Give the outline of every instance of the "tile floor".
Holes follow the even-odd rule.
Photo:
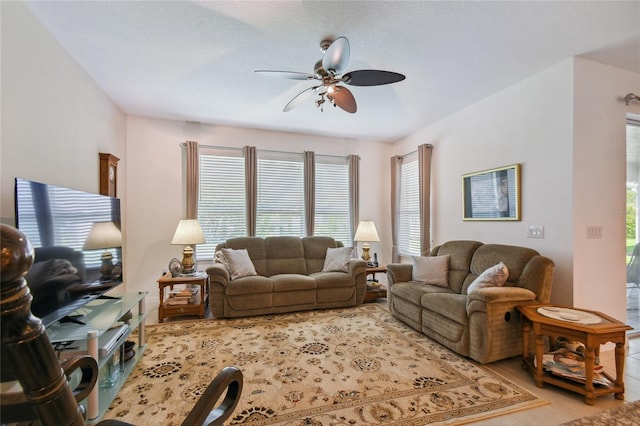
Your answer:
[[[516,357],[484,365],[488,368],[523,387],[549,403],[543,406],[472,423],[476,425],[489,426],[538,426],[557,425],[578,418],[595,414],[601,411],[618,406],[626,402],[640,400],[640,335],[628,337],[628,348],[625,360],[625,397],[624,401],[617,400],[611,395],[598,397],[594,406],[589,406],[584,403],[581,395],[547,384],[542,388],[537,388],[530,374],[521,367],[521,358]],[[614,351],[601,351],[601,361],[609,373],[615,374]],[[148,311],[147,324],[157,323],[157,309]],[[194,319],[194,317],[165,319],[165,322],[186,319]],[[636,306],[635,315],[638,313],[637,305],[640,294],[640,289],[635,299]],[[386,303],[385,299],[379,299],[378,303],[386,308]],[[628,321],[630,325],[640,330],[640,324],[633,325]],[[206,317],[211,317],[208,309]]]

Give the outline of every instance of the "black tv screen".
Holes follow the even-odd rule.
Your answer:
[[[26,277],[33,299],[31,308],[33,313],[40,318],[45,326],[66,317],[89,302],[115,287],[121,282],[121,277],[114,280],[101,280],[102,256],[106,249],[113,257],[114,264],[123,262],[121,247],[105,249],[89,250],[82,249],[95,222],[112,222],[121,231],[120,199],[43,183],[16,178],[15,186],[16,226],[29,240],[34,248],[34,263]]]

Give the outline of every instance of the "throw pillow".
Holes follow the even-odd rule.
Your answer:
[[[333,271],[342,272],[347,272],[349,271],[348,267],[351,256],[352,248],[348,247],[339,247],[337,248],[327,248],[324,264],[322,272],[329,272]]]
[[[448,287],[448,276],[450,255],[445,255],[441,256],[413,256],[412,280],[435,285],[442,287]]]
[[[213,261],[214,263],[218,263],[222,265],[229,271],[229,270],[226,259],[221,249],[215,252],[215,253]]]
[[[250,258],[246,249],[241,249],[237,250],[224,248],[222,250],[232,280],[243,277],[257,275],[255,268]]]
[[[509,273],[508,269],[502,261],[497,264],[485,270],[471,283],[467,289],[467,294],[469,294],[477,289],[486,287],[503,286],[507,279],[508,279]]]

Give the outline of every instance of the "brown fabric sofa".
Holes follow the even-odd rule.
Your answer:
[[[522,354],[521,325],[519,314],[515,308],[518,304],[549,303],[554,269],[554,263],[531,248],[494,244],[485,244],[475,241],[450,241],[432,249],[429,256],[450,255],[448,277],[448,288],[412,281],[412,264],[387,264],[388,298],[389,309],[394,316],[426,335],[458,353],[482,363],[487,363]],[[510,274],[504,286],[482,288],[467,295],[467,287],[484,271],[501,261],[506,265]]]
[[[216,247],[216,251],[226,248],[238,250],[246,249],[258,275],[239,278],[231,280],[229,272],[224,265],[215,263],[207,269],[210,280],[209,302],[213,318],[237,317],[318,309],[353,306],[363,303],[366,283],[366,264],[363,260],[351,259],[348,265],[348,272],[322,272],[327,248],[341,247],[342,243],[336,241],[330,237],[315,236],[302,238],[294,237],[243,237],[230,239]]]

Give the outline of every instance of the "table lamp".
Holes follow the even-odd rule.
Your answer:
[[[363,242],[362,251],[362,259],[369,263],[371,258],[369,253],[370,247],[369,242],[376,242],[380,241],[374,222],[370,220],[366,221],[360,221],[354,237],[354,241],[359,242]]]
[[[188,275],[192,275],[196,272],[195,265],[195,261],[193,257],[194,252],[191,245],[206,243],[200,225],[196,219],[179,220],[180,221],[171,242],[172,244],[183,245],[187,246],[183,249],[182,270],[182,274]]]
[[[110,281],[113,267],[112,259],[114,255],[107,249],[121,247],[122,243],[121,231],[117,227],[114,222],[94,222],[82,250],[92,250],[105,249],[101,256],[102,264],[100,269],[101,275],[100,281]]]

